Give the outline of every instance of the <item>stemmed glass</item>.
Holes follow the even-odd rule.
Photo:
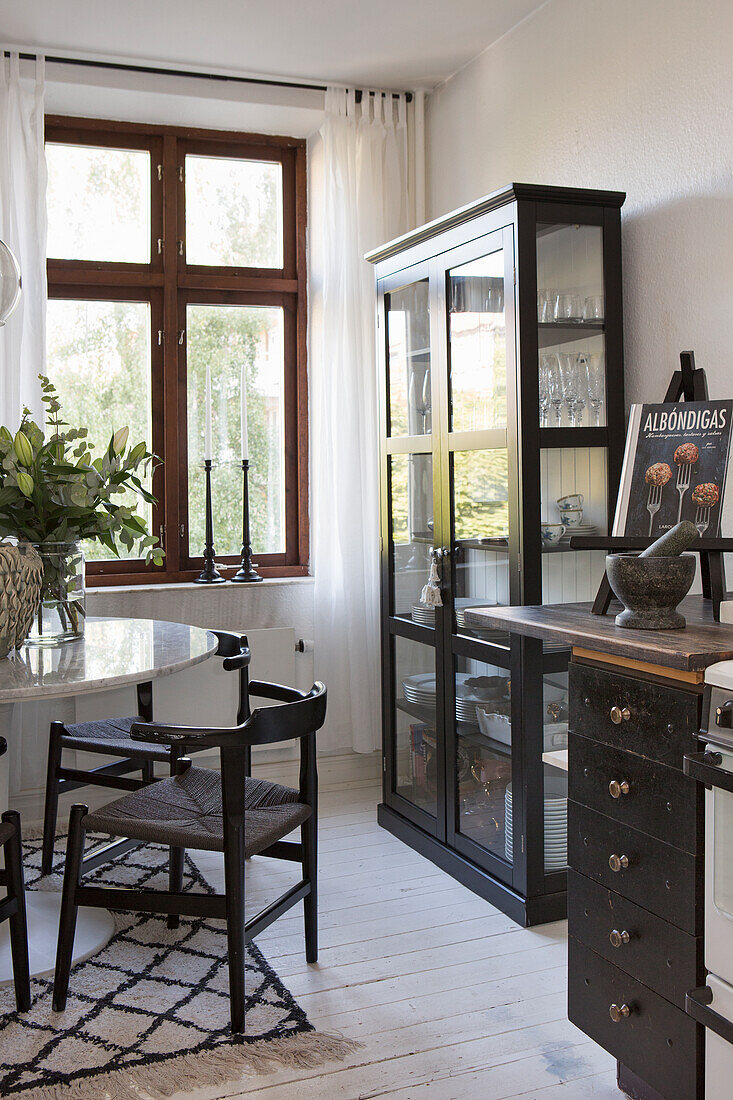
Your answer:
[[[588,392],[588,402],[593,414],[594,426],[601,426],[601,413],[605,392],[605,382],[601,354],[592,354],[587,356]]]
[[[556,419],[556,426],[560,427],[562,418],[563,390],[563,382],[560,362],[557,354],[547,355],[548,369],[548,385],[549,399],[555,413]]]
[[[547,353],[543,353],[540,358],[539,377],[539,396],[540,418],[540,427],[548,427],[548,416],[550,401],[550,388],[551,384],[550,379],[551,372],[550,357]]]
[[[576,426],[576,411],[579,393],[577,364],[573,355],[564,353],[560,356],[561,364],[561,382],[562,400],[567,407],[569,424],[572,428]]]
[[[588,381],[589,373],[588,356],[584,353],[580,353],[575,360],[573,367],[577,381],[577,391],[575,403],[575,420],[576,426],[582,426],[584,408],[586,408],[586,398],[588,394]]]

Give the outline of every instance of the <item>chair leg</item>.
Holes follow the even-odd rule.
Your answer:
[[[317,962],[318,956],[318,908],[317,885],[317,823],[315,810],[301,828],[302,862],[303,879],[310,882],[310,892],[304,900],[305,950],[306,960],[309,964]]]
[[[9,924],[16,1005],[19,1012],[29,1010],[31,1002],[27,928],[20,819],[18,811],[6,811],[2,816],[2,821],[14,825],[14,835],[5,844],[5,857],[8,894],[16,898],[18,906],[17,912],[9,919]]]
[[[245,919],[244,824],[232,827],[226,834],[224,851],[226,908],[231,1028],[233,1033],[243,1032],[245,1024]]]
[[[76,804],[71,809],[62,896],[52,1004],[54,1011],[63,1011],[66,1006],[76,924],[77,913],[76,890],[80,881],[85,832],[82,820],[89,810],[85,805]]]
[[[152,760],[144,760],[141,769],[143,782],[147,783],[151,783],[155,780],[154,763]]]
[[[183,878],[185,849],[181,847],[170,847],[169,852],[169,891],[180,893],[183,887]],[[176,746],[171,746],[170,753],[170,773],[172,777],[190,766],[190,761],[185,765],[178,764],[181,757]],[[176,929],[180,924],[180,916],[176,914],[169,914],[167,918],[167,928]]]
[[[52,722],[50,728],[45,799],[41,870],[43,875],[51,874],[52,866],[58,808],[59,788],[58,771],[61,766],[63,724],[59,722]]]
[[[178,847],[171,847],[169,850],[169,891],[172,893],[181,893],[183,888],[184,859],[185,849]],[[180,915],[172,913],[167,916],[167,927],[170,929],[178,928],[180,923]]]

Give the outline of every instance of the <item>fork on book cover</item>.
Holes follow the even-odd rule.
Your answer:
[[[649,537],[652,536],[654,517],[661,507],[662,487],[661,485],[650,484],[649,489],[649,493],[647,505],[647,509],[650,515],[649,533]]]
[[[680,497],[677,522],[681,522],[681,516],[684,496],[690,486],[691,481],[692,467],[691,463],[683,463],[678,466],[678,473],[676,487]]]
[[[701,538],[703,536],[710,524],[710,505],[698,505],[697,508],[694,524],[697,529]]]

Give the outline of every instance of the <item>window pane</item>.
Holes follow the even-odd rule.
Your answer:
[[[283,267],[282,168],[278,162],[245,160],[189,155],[186,159],[185,173],[186,223],[186,262],[193,265],[279,268]]]
[[[249,476],[251,538],[254,553],[281,553],[285,551],[284,479],[284,313],[280,307],[200,305],[187,306],[187,365],[189,525],[189,553],[194,557],[202,554],[205,534],[203,457],[204,453],[206,364],[211,370],[213,459],[212,484],[215,547],[218,557],[240,554],[242,533],[241,408],[241,369],[244,364],[246,377],[250,471]]]
[[[70,427],[87,426],[93,458],[104,452],[114,431],[128,425],[131,445],[144,439],[150,448],[151,432],[151,324],[149,303],[140,302],[91,301],[52,299],[48,301],[47,324],[47,374],[58,390],[62,406],[63,418]],[[87,560],[110,560],[114,556],[97,541],[85,544]],[[151,525],[151,507],[141,503],[137,511]],[[135,504],[138,498],[132,494],[115,498],[121,503]]]
[[[46,148],[48,171],[47,207],[48,213],[48,257],[60,259],[111,262],[149,263],[151,226],[150,155],[145,151],[47,143]]]

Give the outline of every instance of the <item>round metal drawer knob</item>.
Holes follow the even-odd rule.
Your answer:
[[[609,1008],[609,1013],[611,1020],[615,1023],[621,1022],[621,1020],[629,1017],[631,1013],[630,1007],[626,1004],[619,1005],[612,1003]]]
[[[628,856],[624,855],[620,856],[614,853],[609,858],[609,867],[614,872],[619,872],[628,868],[629,864]]]
[[[622,796],[628,795],[630,790],[630,785],[628,781],[624,780],[620,781],[616,780],[611,780],[609,783],[609,792],[612,798],[618,799]]]
[[[610,717],[613,723],[617,725],[621,724],[622,721],[630,721],[631,713],[627,705],[622,708],[615,704],[611,709],[610,713]]]
[[[630,939],[630,934],[627,930],[620,931],[614,928],[609,934],[609,939],[611,944],[614,948],[618,948],[629,943]]]

